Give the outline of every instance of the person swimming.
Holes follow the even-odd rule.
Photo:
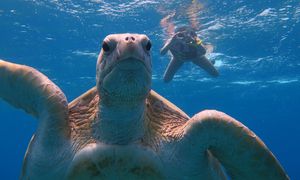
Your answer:
[[[170,82],[175,74],[184,62],[188,62],[190,61],[197,65],[214,77],[217,77],[219,74],[214,66],[214,62],[208,60],[205,55],[207,51],[203,44],[201,40],[197,35],[195,31],[192,27],[183,26],[176,29],[172,37],[166,41],[165,45],[160,50],[161,55],[165,55],[169,50],[172,55],[172,58],[164,74],[164,82]]]
[[[180,50],[178,51],[173,51],[171,48],[172,55],[177,54],[187,59],[192,58],[198,55],[204,55],[206,54],[206,50],[202,43],[202,42],[193,29],[193,28],[187,26],[183,26],[176,29],[175,30],[175,35],[174,35],[177,40],[177,44],[174,44],[176,50]]]
[[[184,62],[192,62],[200,67],[214,77],[217,77],[219,74],[217,70],[214,66],[214,61],[209,61],[205,55],[209,46],[203,44],[202,40],[197,36],[196,31],[199,26],[199,22],[197,21],[196,12],[200,10],[203,7],[197,2],[199,1],[194,0],[191,5],[187,9],[186,15],[188,16],[189,21],[189,25],[177,27],[176,29],[174,23],[170,20],[177,16],[175,12],[169,14],[162,19],[160,23],[161,25],[166,31],[170,38],[166,42],[160,51],[161,55],[165,55],[169,50],[172,56],[171,60],[164,74],[164,81],[168,82],[172,80],[175,74]],[[213,49],[210,47],[210,51]]]

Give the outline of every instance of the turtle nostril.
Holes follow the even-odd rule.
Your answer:
[[[124,39],[128,42],[128,41],[131,42],[135,41],[135,38],[133,36],[129,37],[128,36]]]

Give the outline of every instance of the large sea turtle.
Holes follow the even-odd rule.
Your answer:
[[[60,179],[194,179],[226,179],[221,163],[231,179],[289,179],[277,160],[260,139],[244,125],[224,113],[213,110],[202,111],[191,118],[174,105],[151,89],[151,58],[150,53],[151,43],[146,35],[134,34],[110,34],[104,40],[97,64],[96,86],[68,104],[65,95],[55,84],[39,71],[27,66],[15,64],[5,61],[0,61],[0,97],[16,107],[21,108],[38,119],[37,131],[31,140],[25,155],[21,176],[23,180]]]
[[[174,33],[171,38],[167,40],[165,44],[160,51],[161,55],[165,55],[169,50],[172,56],[172,57],[164,74],[164,82],[168,82],[172,80],[174,75],[183,64],[183,63],[191,61],[192,62],[203,69],[207,72],[212,76],[215,77],[219,75],[218,71],[214,66],[213,62],[209,61],[205,55],[206,53],[206,49],[201,40],[197,36],[193,28],[184,26],[176,29]]]

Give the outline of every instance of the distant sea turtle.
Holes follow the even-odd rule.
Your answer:
[[[172,53],[172,58],[168,65],[168,66],[164,74],[164,82],[168,82],[172,80],[175,74],[185,61],[186,62],[191,61],[195,64],[202,68],[206,71],[211,75],[215,77],[220,75],[214,66],[214,62],[210,62],[205,56],[206,50],[204,46],[193,29],[185,26],[176,29],[174,34],[171,38],[167,40],[165,44],[161,49],[161,55],[165,55],[168,50]]]
[[[104,40],[97,64],[96,86],[68,104],[64,94],[55,84],[44,75],[31,67],[0,61],[0,97],[16,107],[21,108],[39,119],[36,133],[32,138],[25,155],[21,178],[33,180],[38,179],[161,179],[225,179],[220,163],[232,179],[289,179],[274,156],[257,136],[241,123],[225,114],[214,110],[202,111],[191,118],[170,102],[151,90],[151,59],[150,52],[151,44],[147,36],[136,34],[115,34],[107,36]]]

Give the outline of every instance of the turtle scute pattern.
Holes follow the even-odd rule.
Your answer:
[[[73,147],[76,152],[83,148],[84,147],[88,144],[93,143],[95,143],[95,141],[92,137],[92,124],[93,120],[97,117],[97,112],[98,108],[97,106],[99,101],[99,97],[97,93],[96,88],[94,87],[82,95],[77,98],[69,104],[69,124],[71,131],[71,140],[74,147]]]
[[[141,142],[142,145],[149,146],[156,150],[162,142],[173,140],[178,138],[183,134],[181,134],[183,126],[182,125],[186,123],[189,118],[186,114],[174,105],[153,91],[151,91],[146,101],[145,126],[145,134]],[[88,144],[96,142],[92,136],[92,127],[93,121],[97,118],[98,108],[98,104],[101,99],[100,99],[96,88],[94,87],[79,97],[69,104],[69,124],[71,131],[71,139],[73,142],[74,150],[77,152]]]

